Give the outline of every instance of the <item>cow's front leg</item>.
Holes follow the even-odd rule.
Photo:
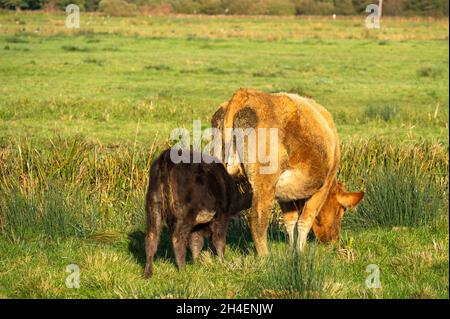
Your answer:
[[[297,248],[301,251],[303,251],[306,245],[308,235],[311,229],[315,219],[325,202],[327,198],[330,186],[326,185],[323,187],[307,201],[303,208],[302,212],[299,218],[297,225],[298,236],[297,241]]]

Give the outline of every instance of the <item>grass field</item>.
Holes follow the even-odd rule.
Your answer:
[[[2,12],[0,21],[0,298],[414,298],[449,298],[448,157],[449,73],[448,20],[385,18],[380,30],[365,30],[363,17],[330,19],[320,18],[163,16],[153,17],[112,18],[82,14],[80,30],[66,30],[63,15]],[[365,189],[367,194],[363,204],[345,218],[340,243],[321,245],[310,239],[308,253],[299,256],[289,251],[276,206],[270,234],[271,254],[267,259],[256,257],[245,218],[235,221],[230,229],[225,263],[221,263],[206,249],[197,264],[188,263],[187,269],[180,273],[176,270],[167,232],[163,236],[155,266],[155,277],[150,281],[142,281],[144,221],[143,201],[150,162],[166,144],[171,131],[178,127],[191,128],[193,119],[199,119],[206,128],[214,111],[240,87],[250,87],[268,92],[287,91],[312,97],[329,109],[334,116],[342,142],[343,154],[339,177],[351,190]],[[80,289],[66,288],[66,266],[74,263],[80,267]],[[377,265],[380,271],[381,289],[366,288],[368,265]]]

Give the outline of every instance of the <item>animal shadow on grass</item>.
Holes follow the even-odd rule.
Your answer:
[[[227,245],[232,249],[244,255],[250,253],[255,252],[255,247],[251,235],[250,229],[247,220],[243,218],[240,218],[235,220],[231,220],[228,232],[227,239]],[[289,245],[289,238],[287,233],[283,225],[277,221],[277,218],[273,218],[269,226],[268,233],[267,232],[269,247],[271,242],[276,244],[281,243]],[[317,241],[311,229],[308,235],[308,241]]]
[[[254,243],[252,239],[250,229],[247,220],[242,218],[231,220],[229,227],[227,238],[227,245],[232,249],[242,254],[246,254],[253,253],[255,249]],[[268,233],[268,242],[281,242],[288,243],[287,235],[283,228],[278,225],[275,221],[272,221],[269,226]]]
[[[227,237],[227,246],[231,249],[245,255],[254,251],[254,244],[252,240],[250,230],[247,221],[243,218],[238,218],[230,221]],[[145,232],[141,230],[137,230],[128,234],[129,243],[128,246],[129,251],[143,268],[146,264],[145,241]],[[162,228],[160,240],[155,258],[156,259],[164,259],[170,261],[175,265],[175,259],[171,239],[171,234],[167,226]],[[274,223],[271,223],[268,234],[269,241],[276,242],[287,242],[286,235],[284,231]],[[203,251],[208,250],[213,251],[213,248],[208,239],[205,239],[205,244]],[[192,256],[189,251],[186,259],[188,263],[192,263]]]
[[[146,233],[141,230],[137,230],[128,234],[129,243],[128,246],[129,251],[134,257],[138,263],[144,267],[146,263],[145,240]],[[172,247],[171,239],[171,235],[167,227],[164,227],[161,232],[160,239],[157,251],[154,259],[165,259],[175,263],[175,259]]]

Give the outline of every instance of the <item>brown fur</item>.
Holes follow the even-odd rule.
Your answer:
[[[358,200],[350,201],[353,207],[364,197],[363,193],[347,193],[343,187],[336,183],[336,176],[339,166],[340,152],[338,135],[331,115],[320,105],[313,100],[286,93],[269,94],[247,89],[239,89],[227,103],[223,103],[213,118],[212,125],[224,132],[224,146],[231,142],[231,136],[227,136],[226,128],[238,128],[241,123],[257,128],[278,128],[278,169],[274,174],[259,174],[260,163],[253,164],[227,165],[228,173],[241,175],[247,177],[253,189],[253,203],[249,219],[253,238],[259,254],[267,254],[267,231],[270,213],[274,200],[278,200],[284,213],[284,217],[291,243],[294,243],[294,229],[296,224],[298,231],[298,247],[303,250],[307,235],[311,228],[322,243],[338,239],[342,211],[346,207],[338,198],[347,197]]]
[[[218,255],[223,258],[229,219],[243,210],[251,207],[251,189],[238,179],[234,180],[226,171],[223,165],[218,163],[186,163],[174,164],[170,157],[170,150],[165,150],[151,165],[148,191],[146,197],[147,233],[145,241],[147,261],[143,277],[147,278],[151,276],[153,259],[156,252],[163,223],[167,223],[172,234],[172,241],[176,262],[179,269],[184,268],[187,246],[189,244],[194,259],[196,259],[203,247],[205,236],[211,237],[211,241]],[[243,193],[238,190],[238,183],[243,184]],[[194,153],[191,151],[191,160]]]

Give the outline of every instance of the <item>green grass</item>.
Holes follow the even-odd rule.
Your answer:
[[[153,17],[111,18],[83,15],[81,30],[65,30],[63,15],[0,12],[0,298],[379,298],[448,298],[449,262],[448,199],[448,109],[448,20],[402,19],[384,18],[382,30],[365,31],[363,16],[333,21],[325,18],[233,17]],[[199,119],[206,128],[214,111],[239,87],[251,87],[270,92],[287,91],[313,97],[330,110],[335,119],[342,142],[342,156],[339,178],[350,190],[365,189],[367,198],[357,210],[349,211],[344,219],[341,242],[329,245],[318,244],[311,238],[307,255],[298,256],[288,249],[279,209],[275,207],[270,234],[271,256],[264,258],[256,257],[245,217],[233,222],[229,231],[226,259],[222,263],[207,249],[195,265],[189,258],[185,272],[176,271],[168,231],[164,232],[155,263],[155,276],[149,282],[141,279],[144,263],[144,199],[150,163],[167,144],[170,131],[177,127],[191,128],[192,120]],[[77,263],[81,270],[81,289],[69,289],[65,286],[66,266]],[[366,266],[379,265],[382,289],[369,289],[365,286]]]
[[[355,136],[371,137],[374,131],[398,140],[428,138],[448,143],[448,40],[444,35],[449,22],[417,20],[386,19],[384,28],[365,38],[362,18],[350,18],[335,23],[322,18],[316,20],[284,18],[277,24],[281,18],[212,18],[198,17],[106,18],[87,15],[80,30],[72,32],[64,27],[64,16],[1,13],[0,49],[8,45],[10,50],[1,50],[0,78],[2,98],[0,102],[0,135],[3,139],[34,136],[37,141],[55,136],[68,137],[79,134],[93,141],[104,143],[125,143],[137,137],[138,143],[150,142],[157,133],[166,137],[175,126],[191,127],[192,119],[200,119],[206,126],[218,105],[227,100],[238,87],[251,87],[270,92],[287,91],[314,97],[334,114],[343,140]],[[367,108],[387,108],[395,110],[395,117],[383,111],[389,118],[389,124],[375,115],[367,117]],[[26,32],[16,25],[15,18],[26,22]],[[389,43],[381,46],[378,41],[387,38]],[[268,40],[269,34],[279,34],[276,39]]]
[[[128,235],[124,233],[117,242],[109,243],[75,238],[64,240],[47,240],[43,238],[13,243],[1,238],[0,252],[2,253],[0,294],[4,297],[51,298],[155,298],[170,297],[213,298],[247,298],[300,297],[295,292],[290,296],[286,294],[287,287],[271,293],[257,283],[267,281],[267,264],[251,252],[242,252],[239,248],[229,247],[223,264],[205,251],[196,265],[188,263],[185,271],[178,273],[171,257],[165,257],[165,250],[160,252],[155,265],[155,275],[149,282],[141,279],[143,269],[142,260],[137,258],[130,252]],[[321,298],[448,298],[448,223],[437,229],[426,227],[415,228],[399,231],[385,231],[376,229],[350,232],[354,242],[350,249],[336,245],[318,247],[316,264],[320,264],[325,273]],[[370,263],[380,266],[382,288],[378,290],[366,289],[365,282],[367,275],[366,268]],[[66,266],[75,262],[81,268],[80,289],[67,289],[65,285]],[[282,249],[287,244],[274,242],[271,249]],[[270,282],[269,288],[280,287]]]
[[[448,220],[446,216],[448,180],[448,148],[434,144],[425,143],[397,146],[381,140],[347,142],[343,148],[343,163],[339,178],[354,190],[366,185],[367,201],[355,212],[349,212],[344,221],[342,239],[338,244],[320,245],[310,240],[311,252],[299,257],[288,250],[278,208],[274,212],[270,235],[272,255],[267,258],[256,258],[245,217],[234,222],[229,231],[226,261],[222,263],[206,250],[197,264],[188,263],[186,271],[178,273],[175,266],[168,231],[164,232],[155,264],[155,276],[149,283],[140,278],[144,263],[144,218],[143,201],[150,161],[159,151],[157,145],[148,149],[120,147],[107,148],[76,139],[72,141],[56,141],[39,150],[30,145],[13,144],[2,152],[0,183],[2,194],[0,198],[0,221],[2,254],[0,294],[5,297],[71,297],[132,298],[136,297],[211,298],[422,298],[445,298],[448,294]],[[365,287],[365,268],[370,264],[377,264],[382,272],[382,289],[374,291]],[[80,265],[82,282],[79,291],[65,288],[65,267],[73,263]],[[398,213],[408,213],[410,223],[396,223]],[[390,173],[403,168],[407,175],[384,176],[387,166]],[[431,220],[420,208],[437,208]],[[428,179],[419,179],[420,174],[428,174]],[[351,161],[356,153],[361,154],[356,161]],[[443,192],[435,196],[436,188]],[[415,194],[410,189],[422,191]]]

